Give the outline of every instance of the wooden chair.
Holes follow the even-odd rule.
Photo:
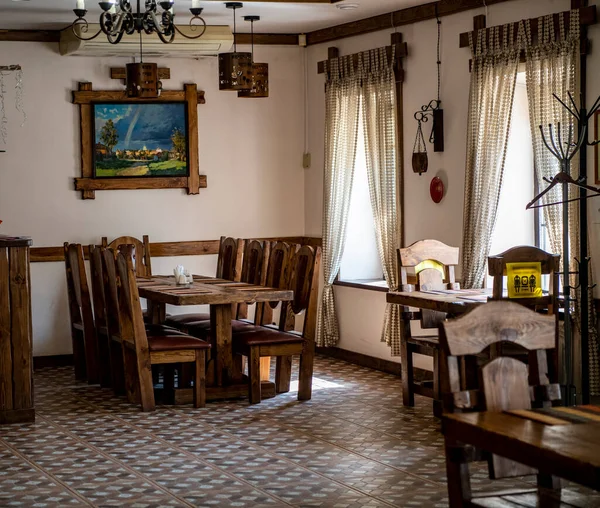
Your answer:
[[[510,249],[498,255],[488,256],[488,271],[493,280],[492,300],[501,300],[507,298],[503,292],[504,280],[507,274],[507,264],[511,263],[532,262],[540,262],[542,275],[548,275],[550,281],[548,294],[538,298],[514,298],[509,300],[523,305],[531,309],[544,312],[553,315],[556,321],[556,341],[552,356],[553,378],[557,376],[559,371],[559,357],[562,358],[564,345],[559,343],[558,326],[560,255],[549,253],[532,246],[519,246]],[[509,345],[500,346],[503,351],[492,349],[491,355],[496,356],[501,354],[510,355],[513,348]]]
[[[405,406],[414,406],[414,393],[434,398],[434,412],[438,417],[440,413],[439,344],[438,337],[430,335],[413,336],[411,332],[410,321],[419,321],[421,329],[437,329],[439,325],[446,317],[444,313],[423,309],[422,310],[405,308],[402,316],[401,339],[401,362],[403,393],[403,402]],[[417,290],[460,289],[460,285],[455,281],[455,268],[459,261],[459,249],[445,245],[441,242],[429,239],[419,241],[406,248],[398,249],[398,262],[401,274],[401,282],[400,291],[409,292]],[[413,355],[415,353],[433,357],[433,381],[416,382],[414,378]],[[414,270],[417,282],[416,286],[408,283],[410,270]]]
[[[216,274],[217,278],[233,281],[240,281],[245,241],[241,239],[236,239],[224,236],[220,238],[220,242]],[[210,313],[186,313],[167,317],[165,324],[187,331],[187,323],[210,322]]]
[[[134,245],[134,263],[135,271],[137,276],[148,277],[152,276],[151,262],[150,245],[148,235],[144,235],[142,241],[134,237],[128,236],[119,237],[108,243],[107,237],[103,237],[101,240],[102,247],[118,250],[120,246],[129,245]]]
[[[70,244],[66,242],[64,246],[67,286],[71,326],[72,345],[74,358],[75,376],[78,380],[87,380],[91,385],[100,382],[98,359],[98,344],[90,294],[88,286],[84,260],[83,247],[79,244]]]
[[[101,388],[113,386],[111,370],[110,339],[107,322],[106,304],[103,269],[102,252],[102,248],[98,246],[90,245],[89,250],[91,282],[94,314],[94,319],[98,344],[98,363]]]
[[[445,411],[450,412],[528,410],[534,405],[548,405],[560,399],[560,386],[549,382],[547,352],[554,348],[555,321],[553,316],[545,316],[512,302],[498,301],[479,306],[467,314],[457,319],[444,322],[441,328],[440,342],[443,353],[443,386]],[[496,479],[537,473],[533,469],[497,456],[491,456],[446,438],[446,459],[450,507],[480,506],[522,506],[494,497],[478,501],[471,493],[468,462],[484,458],[488,460],[490,477]],[[489,360],[489,350],[503,341],[518,346],[529,354],[529,366],[514,357],[499,357]],[[542,488],[560,488],[558,481],[551,476],[538,474],[538,486]],[[486,365],[478,369],[477,362],[483,357],[487,359]],[[534,503],[529,506],[546,506]]]
[[[250,403],[258,403],[261,399],[261,357],[277,357],[276,372],[276,388],[278,392],[289,391],[292,355],[300,355],[300,364],[298,400],[310,400],[312,392],[312,379],[315,345],[315,334],[317,311],[318,282],[321,253],[321,249],[308,246],[287,246],[279,242],[272,247],[266,285],[273,287],[285,287],[294,291],[294,301],[284,302],[281,309],[278,329],[260,326],[233,334],[232,340],[234,353],[249,358],[249,395]],[[295,316],[304,312],[303,328],[301,334],[290,329],[288,307]],[[289,268],[286,273],[286,264]]]
[[[194,386],[194,407],[204,407],[206,399],[205,390],[205,375],[206,353],[211,344],[185,334],[148,336],[145,328],[132,258],[120,252],[117,256],[117,271],[120,282],[120,288],[118,298],[122,348],[124,357],[125,377],[130,383],[129,393],[131,397],[140,400],[143,411],[151,411],[155,409],[152,375],[152,365],[191,363],[195,365]]]

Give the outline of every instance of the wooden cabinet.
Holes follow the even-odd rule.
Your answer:
[[[0,235],[0,424],[35,421],[33,394],[32,330],[31,311],[30,256],[31,239],[26,237],[8,237]]]

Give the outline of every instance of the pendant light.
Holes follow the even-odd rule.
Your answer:
[[[251,88],[248,90],[238,91],[238,97],[245,98],[263,98],[269,96],[268,69],[268,63],[258,63],[254,62],[254,32],[253,27],[254,21],[260,21],[260,16],[245,16],[243,20],[251,22],[251,43],[252,51],[251,55],[252,63]]]
[[[235,40],[236,30],[236,23],[235,10],[243,7],[242,2],[228,2],[224,5],[229,9],[233,9],[234,27],[233,33],[234,37],[234,51],[232,52],[219,54],[219,90],[233,91],[248,90],[251,88],[252,69],[252,54],[247,52],[237,52],[237,44]]]

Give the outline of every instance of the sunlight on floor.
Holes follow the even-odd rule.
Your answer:
[[[317,378],[318,377],[313,377],[312,390],[318,390],[344,387],[344,385],[321,379]],[[290,392],[298,392],[298,380],[293,380],[290,384]]]

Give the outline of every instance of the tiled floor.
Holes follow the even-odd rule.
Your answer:
[[[349,508],[394,506],[407,507],[429,507],[446,506],[445,468],[439,422],[432,416],[430,400],[418,397],[415,409],[402,407],[400,381],[395,377],[319,356],[315,370],[315,388],[312,401],[297,403],[295,391],[250,407],[245,401],[209,403],[205,409],[163,406],[153,413],[140,413],[139,408],[111,395],[111,391],[75,382],[71,368],[45,369],[35,375],[37,423],[0,427],[0,506],[208,506],[265,507],[292,506]],[[473,482],[474,491],[487,489],[491,486],[483,467],[476,467]],[[526,486],[527,479],[494,482],[494,489]]]

